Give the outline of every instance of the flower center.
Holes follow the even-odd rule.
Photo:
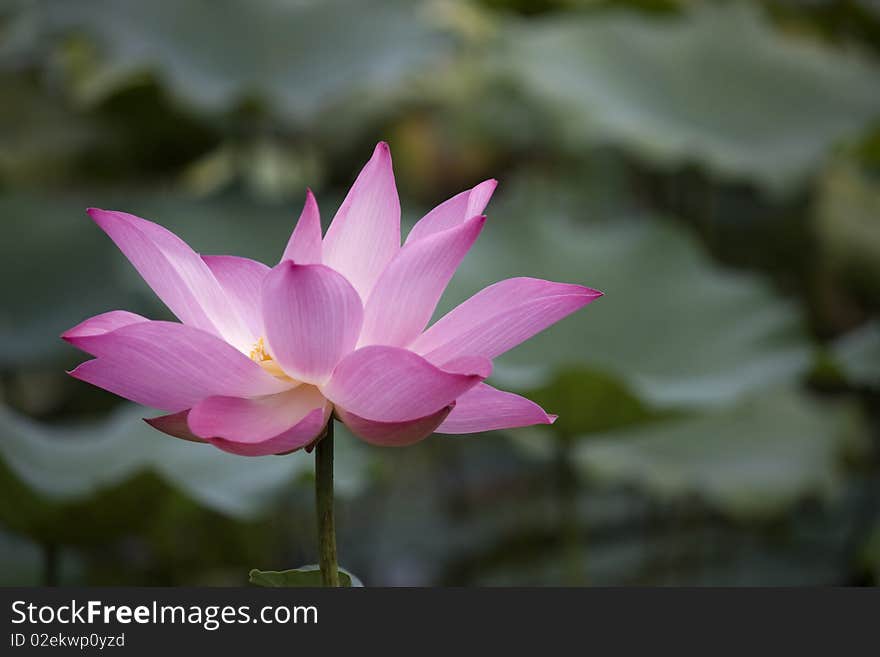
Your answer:
[[[266,350],[264,338],[260,337],[254,345],[250,352],[249,357],[258,364],[268,373],[278,378],[290,379],[275,360],[271,356]]]

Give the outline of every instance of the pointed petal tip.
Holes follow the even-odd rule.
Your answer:
[[[556,287],[555,294],[559,296],[575,297],[579,297],[583,299],[585,303],[591,302],[605,295],[602,291],[586,286],[575,283],[565,283],[546,281],[549,284]],[[536,281],[541,279],[522,278],[522,280],[532,281]]]
[[[86,319],[63,332],[59,337],[70,344],[78,347],[82,344],[81,339],[93,337],[105,334],[127,325],[134,323],[149,321],[148,319],[136,314],[121,310],[106,312]]]
[[[87,215],[102,228],[105,221],[112,220],[117,213],[117,211],[109,210],[95,207],[91,207],[86,210]]]
[[[97,223],[99,223],[101,219],[107,215],[108,211],[100,208],[94,207],[90,207],[86,209],[86,213],[91,219]]]
[[[168,416],[157,416],[159,417],[147,418],[147,417],[141,419],[152,428],[166,435],[174,437],[180,437],[173,434],[169,433],[163,428],[163,424],[162,420]],[[195,436],[193,438],[197,438],[199,442],[203,441],[199,438]]]
[[[60,335],[59,338],[69,344],[76,347],[77,346],[78,338],[81,337],[76,331],[78,327],[74,327],[69,329]]]
[[[142,418],[144,422],[156,430],[166,435],[190,442],[201,443],[205,443],[206,441],[192,433],[187,424],[188,409],[180,412],[172,414],[168,414],[150,418]]]
[[[558,415],[554,414],[547,414],[546,417],[546,424],[551,425],[555,423],[558,418]]]
[[[592,303],[603,296],[604,292],[585,286],[573,284],[569,286],[568,294],[561,295],[574,300],[577,304],[577,308],[581,308]]]
[[[389,144],[385,141],[381,141],[376,144],[372,155],[370,160],[385,160],[390,161],[391,157],[390,148]]]
[[[328,227],[322,243],[324,262],[346,277],[353,285],[363,299],[367,299],[373,286],[385,267],[400,249],[400,203],[393,172],[393,165],[388,143],[380,142],[369,160],[360,171]]]
[[[98,359],[91,359],[81,363],[72,369],[70,370],[65,370],[66,374],[78,380],[82,380],[82,371],[88,363],[93,362]]]
[[[301,215],[307,211],[315,213],[320,218],[318,207],[317,200],[315,195],[310,187],[307,187],[306,192],[306,196],[303,208]]]
[[[280,260],[290,260],[304,264],[321,262],[323,258],[322,253],[322,230],[320,216],[320,212],[316,198],[311,188],[307,188],[304,202],[298,219]]]

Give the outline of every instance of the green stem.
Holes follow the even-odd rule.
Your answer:
[[[319,550],[319,562],[323,586],[336,587],[340,586],[337,559],[334,514],[333,472],[334,430],[334,421],[331,419],[327,426],[325,437],[318,442],[315,448],[316,503]]]
[[[586,585],[587,579],[584,565],[585,551],[582,539],[577,509],[578,491],[578,482],[572,463],[572,439],[569,435],[556,434],[556,460],[558,507],[560,515],[560,535],[566,579],[568,584],[577,586]]]
[[[59,550],[57,544],[49,542],[44,545],[44,586],[54,587],[59,585]]]

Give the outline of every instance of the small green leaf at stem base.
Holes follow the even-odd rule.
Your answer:
[[[322,579],[319,565],[312,564],[295,569],[280,571],[263,571],[256,569],[251,570],[249,574],[249,582],[255,585],[267,587],[322,587]],[[341,587],[363,587],[362,583],[355,575],[340,567],[338,570]]]

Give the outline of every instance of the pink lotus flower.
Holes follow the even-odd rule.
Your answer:
[[[181,322],[154,321],[122,310],[91,317],[62,335],[63,339],[95,357],[77,367],[70,375],[133,401],[168,413],[146,421],[171,436],[210,443],[229,452],[251,456],[284,453],[312,445],[321,435],[333,412],[358,437],[376,445],[408,445],[436,432],[458,434],[554,422],[554,417],[523,397],[486,385],[494,358],[602,295],[586,287],[527,278],[506,279],[481,291],[425,330],[444,288],[485,224],[483,213],[497,183],[491,179],[448,200],[423,217],[400,246],[400,209],[388,145],[380,143],[352,186],[323,239],[317,203],[311,192],[279,264],[272,268],[253,260],[231,256],[199,256],[175,235],[156,224],[123,212],[89,209],[89,213]]]

